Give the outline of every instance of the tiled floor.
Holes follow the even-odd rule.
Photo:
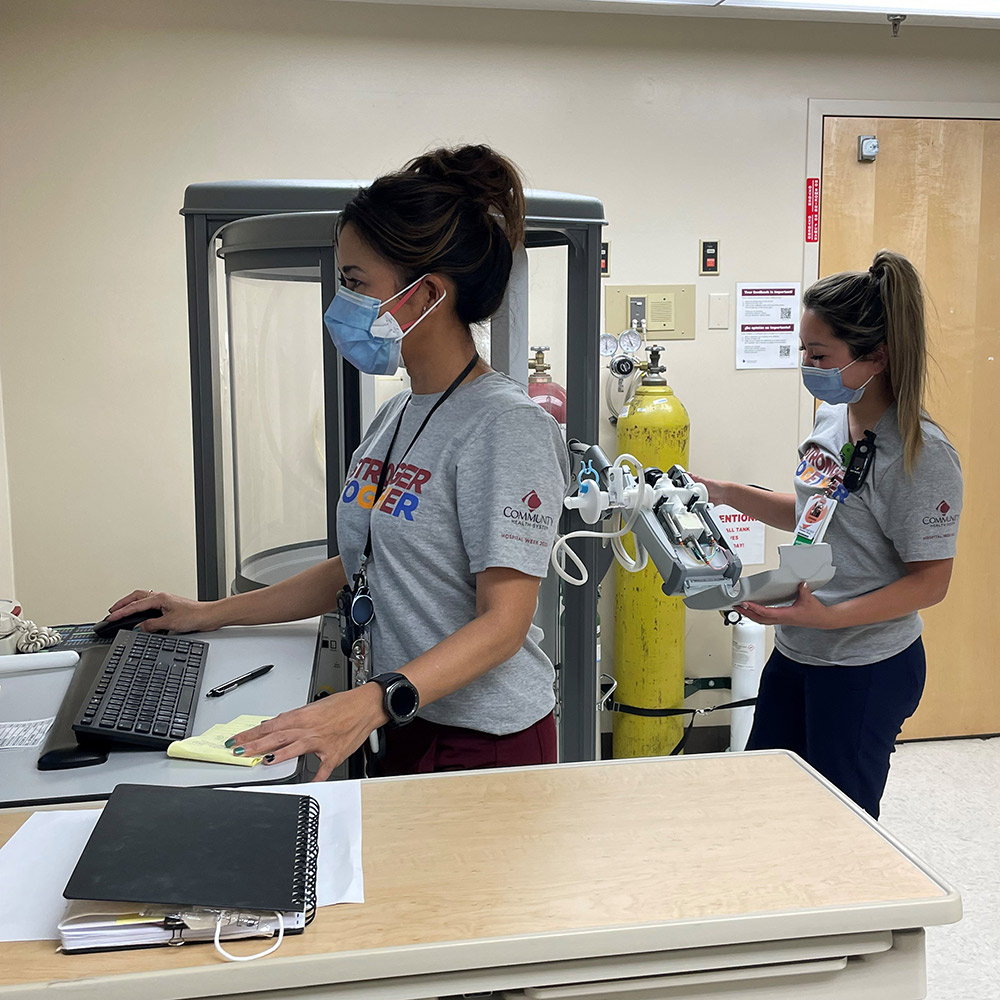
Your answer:
[[[888,830],[962,894],[964,915],[959,923],[927,930],[928,1000],[1000,1000],[1000,737],[986,740],[977,739],[903,744],[897,748],[883,799],[880,821]]]

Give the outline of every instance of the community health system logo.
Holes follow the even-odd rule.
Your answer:
[[[943,498],[935,508],[939,516],[927,516],[922,519],[923,525],[938,527],[954,525],[959,519],[958,514],[948,516],[953,507]]]
[[[531,490],[522,497],[520,507],[512,505],[505,506],[502,511],[503,516],[525,526],[543,529],[551,528],[555,520],[550,516],[537,513],[538,509],[542,506],[542,501],[535,490]]]

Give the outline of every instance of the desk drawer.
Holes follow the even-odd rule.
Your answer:
[[[925,995],[924,931],[916,930],[893,933],[892,948],[819,959],[671,973],[633,978],[584,982],[567,985],[533,987],[499,993],[501,1000],[684,1000],[846,1000],[919,1000]]]
[[[795,940],[628,956],[606,956],[582,960],[381,978],[373,967],[371,979],[291,989],[274,989],[255,993],[218,995],[189,989],[182,995],[220,1000],[461,1000],[474,997],[478,1000],[922,1000],[925,994],[924,931],[915,930]],[[126,1000],[125,994],[116,994],[107,1000]]]

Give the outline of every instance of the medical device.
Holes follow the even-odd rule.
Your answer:
[[[573,440],[569,445],[571,454],[579,460],[578,490],[564,501],[565,508],[578,511],[582,520],[590,525],[611,518],[611,530],[577,530],[557,538],[550,560],[557,574],[568,583],[581,586],[588,581],[587,569],[568,543],[575,538],[592,537],[611,543],[616,559],[629,573],[642,571],[650,558],[663,579],[662,590],[668,596],[682,596],[687,607],[705,610],[723,610],[746,601],[773,604],[794,601],[800,584],[806,581],[814,589],[832,580],[835,569],[829,544],[821,543],[807,546],[779,545],[779,567],[741,579],[742,565],[714,513],[705,486],[692,478],[679,464],[665,472],[655,468],[646,469],[631,455],[623,454],[611,462],[599,447]],[[627,534],[633,534],[636,555],[630,557],[622,542]],[[574,578],[564,566],[567,557],[581,574]]]
[[[875,443],[876,434],[869,430],[864,430],[864,437],[852,446],[845,446],[846,469],[843,478],[843,486],[850,494],[859,492],[865,481],[874,462],[876,451]]]

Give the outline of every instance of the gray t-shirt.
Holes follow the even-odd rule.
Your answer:
[[[926,419],[922,421],[923,446],[912,475],[906,475],[895,402],[872,429],[876,435],[874,463],[862,488],[837,506],[824,540],[831,544],[836,572],[830,583],[815,592],[818,599],[829,606],[882,588],[907,575],[904,563],[953,558],[956,550],[956,539],[962,506],[962,477],[958,455],[939,427]],[[778,626],[775,630],[775,644],[788,658],[805,664],[854,666],[876,662],[901,652],[922,633],[922,620],[917,612],[890,621],[842,629],[826,630]],[[841,483],[845,468],[840,452],[849,439],[847,405],[820,404],[812,432],[799,448],[800,462],[795,475],[796,511],[799,518],[809,498]]]
[[[507,376],[493,371],[459,387],[436,411],[403,461],[399,461],[440,394],[399,394],[382,405],[351,462],[350,473],[337,510],[338,544],[349,582],[358,570],[371,518],[373,548],[367,576],[377,613],[371,628],[373,673],[396,671],[470,622],[476,617],[476,574],[493,567],[512,568],[534,577],[545,577],[569,478],[568,452],[557,422]],[[533,624],[519,652],[461,689],[420,709],[418,715],[431,721],[501,735],[521,731],[548,714],[554,706],[553,666],[538,645],[543,633]],[[372,517],[370,513],[380,469],[402,409],[409,399],[392,455],[382,502]]]

